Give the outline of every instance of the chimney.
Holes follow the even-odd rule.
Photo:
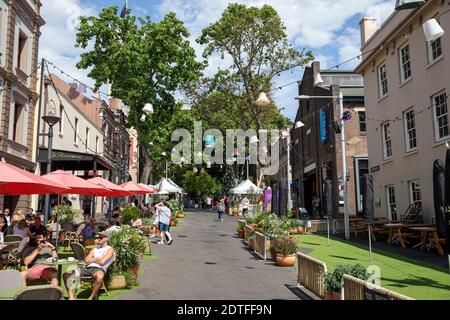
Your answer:
[[[372,17],[365,17],[359,22],[360,26],[361,44],[361,48],[365,46],[366,42],[370,39],[377,29],[377,22],[376,18]]]
[[[111,108],[113,110],[121,110],[122,108],[122,100],[117,98],[112,97],[112,87],[111,83],[108,82],[108,94],[110,98],[109,101],[109,108]]]

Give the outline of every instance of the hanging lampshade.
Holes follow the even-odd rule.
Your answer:
[[[270,101],[267,96],[265,92],[263,91],[261,91],[257,100],[256,99],[256,104],[259,106],[266,106],[270,104]]]
[[[146,120],[146,116],[147,115],[143,114],[140,119],[141,122],[144,122]]]
[[[286,138],[290,135],[288,131],[286,130],[282,131],[281,134],[282,138]]]
[[[148,103],[144,106],[143,111],[148,114],[153,114],[154,112],[153,105],[150,103]]]
[[[342,121],[348,121],[352,119],[352,115],[350,111],[345,111],[344,113],[343,111]]]
[[[259,141],[257,137],[258,136],[254,136],[250,137],[250,138],[249,142],[252,143],[258,143]]]
[[[162,156],[166,156],[167,154],[164,150],[161,154]]]
[[[397,0],[396,3],[395,10],[400,11],[398,10],[403,10],[416,8],[421,6],[427,1],[423,0]]]
[[[314,86],[316,86],[323,85],[324,83],[323,79],[322,79],[319,71],[315,72],[314,73]]]
[[[305,124],[303,122],[299,121],[298,120],[295,124],[295,128],[297,128],[295,129],[303,127]]]
[[[426,40],[430,42],[435,40],[439,38],[443,35],[444,35],[444,31],[435,18],[428,20],[423,24],[423,28]]]

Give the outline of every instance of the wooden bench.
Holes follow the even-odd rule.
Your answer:
[[[300,287],[304,287],[311,293],[318,298],[323,299],[325,295],[325,288],[323,276],[324,273],[328,271],[325,263],[321,261],[299,252],[297,252],[298,273],[297,278],[297,282]]]
[[[354,277],[350,275],[344,274],[343,279],[343,300],[415,300],[411,298],[368,282]]]

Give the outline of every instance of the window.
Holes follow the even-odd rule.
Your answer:
[[[59,126],[59,134],[63,135],[64,119],[64,109],[63,105],[60,105],[59,110],[60,119]]]
[[[19,30],[18,48],[17,53],[17,67],[22,70],[22,71],[27,72],[27,52],[28,54],[27,38],[25,34],[21,31]]]
[[[78,132],[79,122],[78,118],[75,118],[75,123],[74,138],[74,143],[77,144],[78,142]]]
[[[397,220],[396,200],[395,195],[395,190],[394,185],[389,185],[391,186],[386,186],[387,201],[388,211],[388,215],[390,220]]]
[[[89,129],[90,128],[86,127],[85,143],[85,145],[86,150],[88,150],[89,142]]]
[[[95,151],[95,153],[98,153],[99,151],[99,138],[100,137],[96,136]]]
[[[379,92],[380,98],[381,98],[387,95],[388,91],[387,74],[386,68],[386,64],[382,64],[378,69],[379,87]]]
[[[439,38],[433,41],[429,42],[428,43],[428,50],[429,64],[431,64],[437,60],[442,56],[442,49],[441,42],[441,38]]]
[[[392,157],[392,143],[390,129],[390,124],[388,123],[386,123],[382,125],[383,142],[384,156],[385,161],[387,159],[388,159]]]
[[[409,110],[404,113],[405,132],[406,142],[406,151],[408,152],[413,150],[416,149],[417,145],[416,134],[415,121],[415,117],[414,110]]]
[[[13,129],[13,133],[12,140],[18,142],[18,143],[22,143],[23,137],[22,133],[23,127],[23,117],[22,119],[23,113],[23,105],[16,103],[15,102],[14,108]]]
[[[402,83],[407,80],[411,77],[411,70],[410,51],[409,44],[406,44],[399,49],[400,65],[401,70],[400,71],[401,77],[401,81]]]
[[[359,121],[359,129],[360,133],[366,133],[366,116],[365,111],[358,111]]]
[[[411,204],[416,204],[421,205],[422,200],[421,195],[421,190],[420,181],[418,180],[414,181],[409,182],[410,192],[410,196]]]
[[[447,137],[449,134],[448,111],[447,106],[447,97],[445,92],[442,92],[432,97],[432,103],[434,107],[434,112],[435,132],[436,140],[440,140]]]

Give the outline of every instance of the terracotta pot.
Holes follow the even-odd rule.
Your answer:
[[[290,234],[297,234],[297,228],[290,228],[289,231]]]
[[[341,294],[340,292],[336,292],[332,291],[334,292],[326,292],[325,295],[324,300],[341,300]]]
[[[124,276],[116,275],[111,278],[108,284],[108,290],[124,289],[127,285],[126,280]]]
[[[289,255],[285,256],[281,254],[277,253],[276,256],[276,262],[279,266],[286,267],[290,267],[294,265],[296,261],[296,255],[294,254]]]
[[[184,214],[180,213],[179,213],[175,216],[178,218],[183,218],[186,216]]]
[[[276,256],[277,254],[274,248],[270,248],[270,252],[272,261],[276,262]]]
[[[244,238],[245,236],[244,230],[239,230],[238,233],[238,237],[240,238]]]
[[[253,240],[249,240],[248,243],[248,248],[252,250],[254,250],[254,241]]]
[[[305,231],[304,227],[297,227],[297,232],[300,234],[304,234],[305,232]]]

